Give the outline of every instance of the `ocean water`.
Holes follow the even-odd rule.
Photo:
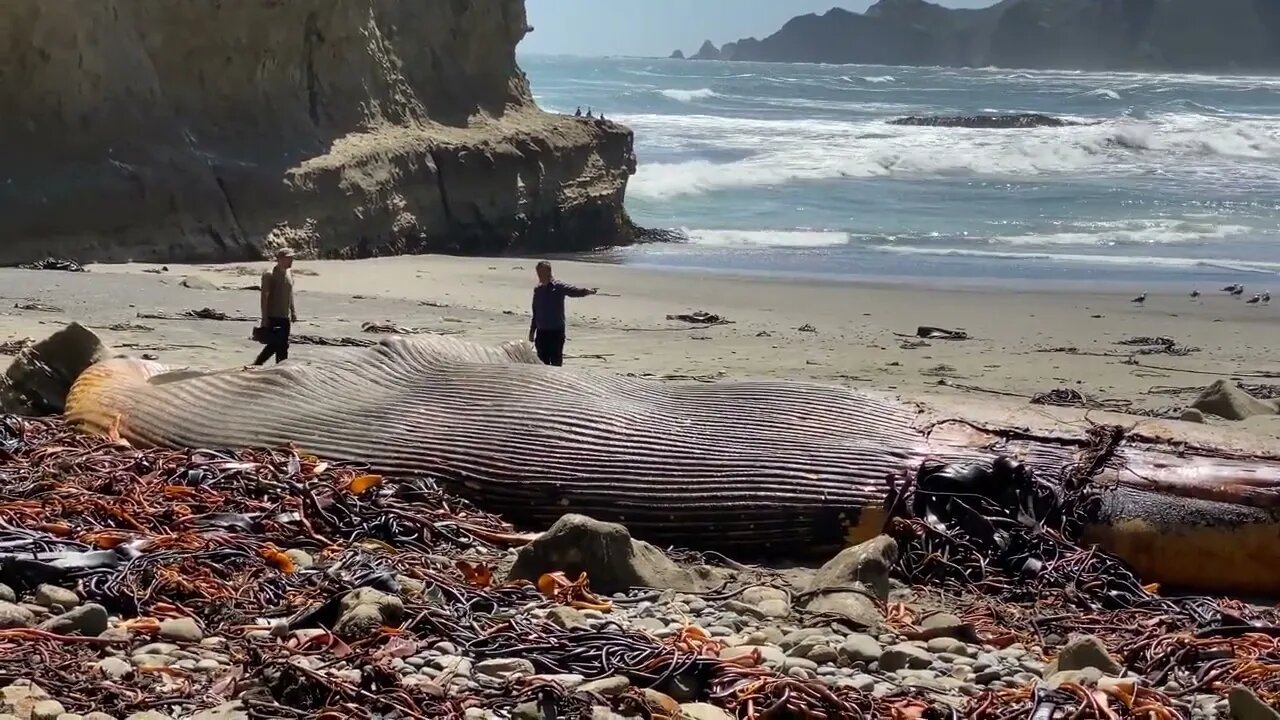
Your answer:
[[[801,65],[522,56],[537,102],[547,110],[571,113],[589,107],[634,128],[639,170],[628,190],[628,209],[642,225],[685,229],[691,242],[610,251],[608,259],[634,264],[772,274],[1014,283],[1164,283],[1265,282],[1280,272],[1280,78],[976,69]],[[904,115],[1037,112],[1095,124],[1075,127],[1011,130],[896,127],[886,121]]]

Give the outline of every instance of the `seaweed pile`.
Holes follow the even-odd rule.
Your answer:
[[[383,481],[357,465],[324,462],[290,451],[137,450],[120,441],[73,434],[60,420],[30,420],[9,416],[0,423],[0,580],[21,594],[43,583],[75,586],[81,596],[121,616],[132,633],[147,634],[164,618],[191,617],[208,633],[228,638],[235,668],[219,678],[161,668],[127,686],[84,672],[116,638],[70,636],[35,628],[0,629],[0,681],[38,677],[43,688],[73,710],[124,714],[167,705],[191,711],[237,698],[255,717],[462,718],[468,708],[506,709],[533,700],[551,717],[576,718],[591,706],[608,704],[658,717],[639,690],[609,698],[576,696],[537,676],[460,695],[429,683],[405,685],[389,663],[428,643],[448,640],[478,658],[524,658],[541,674],[577,673],[589,678],[625,675],[641,688],[694,683],[697,696],[745,716],[771,708],[813,716],[853,718],[889,717],[907,707],[927,707],[908,697],[877,699],[863,693],[775,675],[752,662],[720,660],[717,642],[695,627],[664,640],[632,630],[566,629],[530,615],[531,610],[562,604],[609,608],[609,602],[591,595],[585,583],[549,576],[532,583],[495,584],[492,574],[503,544],[519,539],[506,524],[445,495],[426,480]],[[354,600],[361,603],[399,596],[366,632],[341,632],[339,613]],[[312,569],[297,563],[296,549],[320,558]]]
[[[1158,586],[1146,585],[1120,560],[1079,542],[1085,522],[1096,510],[1097,494],[1087,481],[1095,467],[1067,467],[1052,483],[1036,476],[1026,467],[1006,457],[992,462],[959,466],[927,462],[889,499],[894,509],[888,530],[901,547],[896,573],[915,587],[929,587],[970,609],[963,616],[986,642],[995,645],[1026,641],[1050,648],[1076,632],[1102,639],[1140,680],[1124,691],[1101,693],[1071,682],[1017,699],[1029,717],[1055,717],[1058,711],[1075,718],[1188,717],[1191,709],[1179,699],[1206,692],[1225,696],[1234,688],[1246,688],[1271,707],[1280,707],[1280,608],[1264,608],[1236,600],[1160,594]],[[1101,464],[1123,431],[1099,425],[1094,431],[1096,465]],[[1007,706],[985,717],[1012,717]],[[1158,691],[1159,687],[1178,687],[1177,694]]]
[[[750,656],[722,660],[720,641],[695,624],[662,638],[620,623],[580,628],[553,623],[544,612],[562,606],[608,612],[637,598],[595,596],[586,577],[572,580],[554,572],[533,581],[500,582],[495,576],[509,548],[528,539],[502,521],[440,491],[427,478],[387,480],[356,464],[324,462],[291,449],[244,451],[135,449],[118,439],[76,435],[60,419],[0,419],[0,581],[22,595],[45,583],[68,587],[122,619],[118,626],[146,638],[166,619],[187,618],[227,642],[228,669],[212,676],[159,667],[124,683],[85,672],[115,644],[128,641],[115,634],[84,637],[41,626],[0,629],[0,682],[33,677],[71,711],[126,714],[160,707],[192,712],[236,700],[255,718],[463,718],[482,708],[504,716],[525,705],[547,718],[590,717],[593,705],[644,718],[680,718],[680,709],[661,705],[666,694],[713,704],[740,718],[1006,719],[1016,717],[1094,719],[1187,717],[1177,694],[1154,690],[1175,679],[1188,694],[1247,687],[1266,702],[1280,703],[1280,616],[1239,602],[1161,598],[1116,560],[1073,542],[1090,501],[1085,483],[1048,484],[1012,461],[961,467],[926,464],[896,496],[889,530],[902,549],[896,573],[924,594],[946,595],[968,609],[961,614],[983,644],[1052,646],[1051,637],[1087,630],[1106,640],[1142,678],[1107,692],[1072,683],[986,690],[953,706],[909,688],[885,696],[775,673]],[[405,682],[393,662],[440,641],[451,643],[471,658],[526,660],[537,672],[457,692],[432,682]],[[567,673],[593,679],[626,676],[632,687],[610,695],[568,690],[553,679]],[[909,633],[914,627],[909,608],[887,606],[890,623]],[[377,606],[372,623],[350,622],[352,606]],[[705,595],[711,601],[732,595],[721,590]]]

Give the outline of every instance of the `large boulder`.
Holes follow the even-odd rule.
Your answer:
[[[1237,386],[1225,380],[1218,380],[1211,385],[1189,406],[1203,413],[1234,421],[1244,420],[1257,416],[1278,414],[1275,405],[1253,397]]]
[[[87,368],[111,356],[111,351],[96,334],[78,323],[74,322],[45,339],[22,350],[0,379],[0,411],[28,415],[60,414],[64,409],[66,396],[77,377]]]
[[[635,587],[652,587],[685,591],[699,591],[708,584],[699,575],[676,564],[655,547],[645,542],[634,540],[626,528],[619,524],[602,522],[580,515],[570,514],[562,517],[537,539],[521,549],[509,573],[509,579],[535,581],[544,574],[559,571],[574,580],[585,571],[593,590],[606,593],[620,592]]]
[[[877,629],[883,620],[877,601],[883,602],[888,599],[890,588],[890,570],[897,560],[899,551],[896,541],[890,537],[882,535],[856,546],[846,549],[820,568],[811,581],[806,594],[811,598],[806,605],[806,610],[840,616],[861,628]]]

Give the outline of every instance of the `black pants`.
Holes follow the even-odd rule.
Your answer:
[[[539,358],[544,364],[554,366],[563,366],[563,353],[566,337],[564,330],[537,330],[535,336],[535,347]]]
[[[289,318],[268,318],[267,331],[267,341],[264,348],[255,361],[255,365],[264,365],[274,353],[277,364],[288,358],[290,329],[291,325]]]

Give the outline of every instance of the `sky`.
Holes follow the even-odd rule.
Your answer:
[[[691,55],[708,38],[718,45],[750,36],[763,37],[773,33],[792,17],[813,12],[822,13],[834,6],[861,12],[871,4],[871,0],[526,0],[529,22],[536,29],[521,43],[520,52],[542,54],[668,56],[676,47]],[[992,5],[996,0],[934,0],[948,7],[982,7]]]

